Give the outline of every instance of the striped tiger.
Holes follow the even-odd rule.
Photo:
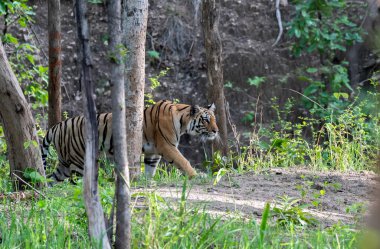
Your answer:
[[[218,135],[218,129],[214,113],[215,107],[214,103],[206,108],[184,104],[175,104],[169,101],[162,100],[144,110],[143,135],[143,142],[142,151],[144,154],[145,174],[147,178],[151,178],[155,175],[156,169],[162,157],[167,161],[175,165],[181,170],[185,172],[190,178],[196,176],[196,172],[189,162],[180,152],[177,148],[180,140],[180,136],[184,134],[195,135],[199,135],[203,141],[215,139]],[[66,120],[55,125],[47,131],[47,133],[43,140],[41,147],[43,162],[46,170],[46,160],[48,153],[49,145],[52,144],[56,149],[59,161],[59,165],[56,169],[48,178],[53,180],[53,182],[60,182],[70,177],[74,174],[83,175],[83,170],[85,151],[85,140],[84,123],[85,121],[83,116],[77,116]],[[109,155],[113,156],[112,135],[112,113],[97,114],[97,118],[99,141],[99,149]]]

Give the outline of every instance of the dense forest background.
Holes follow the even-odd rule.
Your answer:
[[[301,248],[305,247],[356,248],[360,245],[363,228],[371,206],[376,200],[378,178],[376,165],[379,153],[380,115],[378,111],[380,68],[380,2],[373,0],[275,0],[219,0],[217,6],[220,16],[218,27],[223,48],[223,79],[228,127],[228,154],[211,150],[209,145],[184,135],[178,148],[201,175],[190,181],[177,169],[163,162],[151,183],[142,176],[131,182],[132,202],[127,205],[131,212],[131,246],[137,248]],[[149,0],[149,14],[145,49],[145,106],[162,99],[202,106],[210,105],[209,82],[202,19],[202,0]],[[0,201],[0,248],[24,247],[29,248],[65,247],[84,248],[96,247],[88,232],[91,228],[86,218],[83,197],[83,180],[73,177],[75,184],[66,181],[51,188],[22,192],[15,188],[11,161],[10,144],[5,141],[4,121],[0,127]],[[48,128],[48,10],[46,1],[38,0],[0,1],[0,34],[11,66],[33,113],[39,139],[44,137]],[[62,119],[84,114],[83,98],[79,75],[83,61],[75,16],[75,2],[84,1],[61,0],[62,38]],[[111,95],[110,40],[108,27],[107,0],[87,0],[93,63],[92,77],[95,84],[95,101],[98,112],[111,112]],[[115,165],[106,158],[100,156],[99,183],[99,201],[104,209],[105,218],[112,217],[115,203],[114,193]],[[15,172],[34,185],[50,183],[34,169]],[[56,152],[50,150],[47,173],[51,173],[58,162]],[[32,139],[19,145],[25,149],[37,147],[37,142]],[[128,56],[128,48],[121,47],[120,56]],[[371,237],[366,242],[373,242],[376,249],[377,238]],[[140,153],[131,153],[138,159]]]
[[[376,78],[378,51],[373,45],[373,34],[378,30],[378,15],[376,2],[351,1],[343,6],[343,1],[332,1],[326,9],[310,6],[296,1],[280,7],[284,31],[279,42],[274,46],[279,30],[274,1],[220,1],[220,32],[223,45],[223,64],[226,100],[229,104],[230,122],[237,125],[237,132],[240,140],[248,142],[250,132],[257,123],[268,125],[278,118],[278,107],[282,108],[288,106],[289,112],[280,114],[282,119],[293,122],[300,122],[299,117],[321,117],[335,109],[341,111],[365,91],[356,89],[373,89],[370,78]],[[207,76],[203,38],[200,21],[200,1],[150,1],[146,48],[147,52],[146,59],[146,99],[161,99],[178,100],[183,103],[207,105]],[[78,66],[80,61],[76,37],[73,1],[62,1],[62,47],[63,59],[62,78],[63,110],[69,118],[82,113]],[[90,6],[91,43],[94,59],[94,77],[96,85],[96,104],[99,112],[110,111],[109,65],[106,54],[108,36],[107,26],[106,3],[94,0]],[[33,24],[22,29],[15,20],[2,29],[38,48],[30,53],[35,56],[35,64],[47,65],[48,40],[41,37],[47,37],[47,7],[43,1],[33,0],[28,3],[34,7],[35,15]],[[204,157],[198,148],[189,141],[182,149],[193,155],[196,161]],[[323,114],[313,101],[330,110]],[[306,23],[314,18],[321,18],[318,23],[310,25]],[[15,49],[6,49],[10,56],[14,56]],[[297,32],[307,31],[306,36],[300,36]],[[235,137],[229,127],[231,140]],[[301,19],[302,13],[306,13],[308,17]],[[36,81],[43,81],[36,73]],[[19,70],[26,70],[27,64]],[[320,13],[314,17],[315,11]],[[43,120],[42,127],[46,126]]]

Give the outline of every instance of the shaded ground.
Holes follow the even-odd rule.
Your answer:
[[[252,173],[232,176],[224,176],[222,180],[215,186],[212,182],[200,185],[198,184],[193,184],[188,195],[188,202],[205,204],[208,211],[212,213],[226,215],[232,215],[237,213],[246,217],[253,217],[260,219],[265,202],[271,202],[273,206],[275,200],[280,200],[277,197],[286,195],[294,198],[301,199],[300,204],[310,204],[305,210],[310,213],[321,222],[324,226],[330,226],[339,221],[345,224],[352,224],[363,219],[368,213],[368,207],[374,200],[373,194],[377,180],[377,175],[370,172],[350,173],[328,172],[318,172],[302,169],[273,169],[256,174]],[[161,196],[170,201],[177,201],[181,196],[181,186],[173,186],[161,186],[149,189],[151,191],[155,190]],[[323,196],[317,197],[315,195],[321,194],[321,190],[326,192]],[[320,204],[316,207],[311,204],[313,201]]]

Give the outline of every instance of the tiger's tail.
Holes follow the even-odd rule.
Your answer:
[[[47,168],[47,164],[46,159],[48,155],[49,151],[49,147],[52,140],[53,132],[53,128],[52,128],[50,129],[49,129],[42,142],[41,147],[40,145],[41,151],[41,153],[44,169],[46,173]]]

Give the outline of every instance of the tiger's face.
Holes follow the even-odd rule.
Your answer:
[[[197,106],[192,106],[190,113],[190,117],[191,116],[193,120],[190,123],[190,130],[189,134],[192,135],[200,135],[202,141],[213,140],[218,137],[218,133],[219,131],[218,127],[216,123],[216,119],[214,113],[215,109],[215,105],[213,104],[205,108]]]

